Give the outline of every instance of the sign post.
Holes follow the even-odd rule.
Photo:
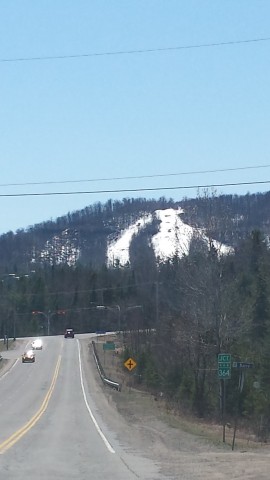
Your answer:
[[[231,377],[231,354],[220,353],[219,355],[218,353],[218,377],[220,380],[220,387],[221,409],[221,413],[223,429],[223,442],[224,444],[226,439],[225,434],[225,424],[226,402],[226,379],[230,379]]]
[[[133,358],[129,357],[124,363],[124,366],[130,371],[128,372],[132,372],[132,370],[136,368],[137,364],[137,363]],[[131,391],[131,382],[129,385],[129,394]]]
[[[235,418],[233,435],[232,446],[232,450],[234,450],[236,434],[238,420],[239,414],[240,416],[240,411],[241,395],[243,390],[245,377],[245,370],[249,369],[254,367],[254,363],[238,361],[239,362],[233,362],[233,368],[234,368],[238,369],[239,373],[239,382],[238,387],[239,391],[238,396],[238,403]]]

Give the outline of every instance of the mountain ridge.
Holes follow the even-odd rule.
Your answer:
[[[204,194],[195,199],[184,199],[180,201],[175,201],[162,197],[157,200],[148,200],[143,198],[131,199],[126,198],[121,201],[114,201],[110,200],[104,204],[98,203],[90,205],[79,211],[71,212],[64,216],[32,226],[26,229],[7,233],[0,236],[0,264],[2,272],[18,269],[27,271],[35,265],[49,265],[66,264],[70,266],[74,266],[79,263],[99,267],[103,265],[114,265],[110,260],[113,243],[122,237],[124,231],[131,235],[133,226],[133,237],[142,235],[142,229],[135,228],[137,224],[147,219],[146,223],[149,246],[154,250],[157,258],[165,259],[177,254],[176,249],[171,248],[171,254],[166,256],[163,251],[167,248],[159,231],[159,225],[166,225],[165,215],[174,211],[181,216],[181,224],[175,226],[186,228],[189,232],[197,232],[217,242],[216,247],[223,244],[230,248],[234,248],[253,230],[261,230],[266,236],[270,234],[270,192],[263,194],[248,194],[243,196],[227,195]],[[168,224],[167,236],[172,238],[177,232],[169,232],[172,226]],[[183,251],[187,253],[188,246],[182,246]]]

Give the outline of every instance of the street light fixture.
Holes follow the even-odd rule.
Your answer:
[[[50,328],[51,318],[55,315],[63,315],[66,313],[65,310],[59,310],[52,312],[49,309],[48,313],[42,311],[36,310],[38,311],[32,311],[32,314],[35,315],[41,315],[46,319],[47,323],[47,334],[49,337],[50,333]]]

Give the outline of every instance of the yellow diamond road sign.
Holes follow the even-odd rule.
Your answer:
[[[136,361],[131,358],[130,358],[124,362],[125,367],[130,371],[132,371],[137,365]]]

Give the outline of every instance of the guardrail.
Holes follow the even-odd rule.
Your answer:
[[[121,391],[121,384],[110,379],[106,377],[104,370],[99,360],[99,358],[98,354],[96,350],[95,342],[93,341],[92,340],[93,354],[97,368],[98,371],[103,383],[114,389],[118,391]]]

